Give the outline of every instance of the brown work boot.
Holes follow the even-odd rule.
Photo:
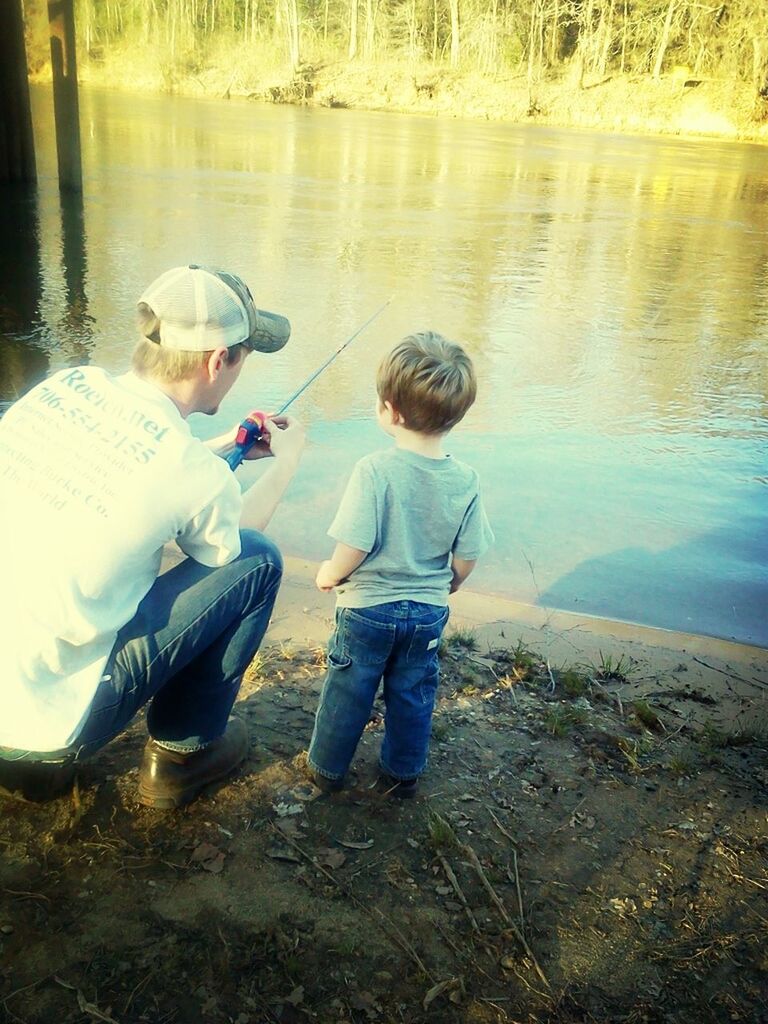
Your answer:
[[[72,764],[64,764],[52,762],[10,761],[0,759],[0,795],[28,802],[45,802],[56,798],[71,790],[75,778],[76,766]]]
[[[170,809],[182,806],[196,798],[205,787],[228,776],[246,757],[249,746],[248,729],[242,720],[234,718],[229,721],[225,733],[200,750],[189,754],[165,749],[150,739],[146,745],[139,775],[138,799],[141,804],[160,809]]]

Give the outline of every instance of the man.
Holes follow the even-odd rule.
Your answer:
[[[206,785],[228,776],[247,754],[248,737],[244,722],[229,717],[244,672],[264,636],[283,571],[278,549],[261,534],[296,470],[304,444],[303,429],[290,417],[267,421],[264,438],[247,456],[275,458],[268,470],[244,494],[221,454],[232,448],[235,431],[206,444],[194,438],[186,421],[191,413],[214,414],[239,375],[248,352],[277,352],[289,338],[290,326],[286,318],[257,309],[246,285],[232,274],[191,265],[167,271],[146,290],[139,303],[140,339],[133,354],[133,371],[117,377],[93,366],[59,371],[15,403],[0,422],[0,560],[5,578],[0,617],[0,788],[29,799],[46,799],[66,790],[78,764],[120,733],[147,702],[148,740],[140,769],[138,799],[147,806],[170,809],[190,802]],[[163,575],[159,575],[163,545],[173,540],[188,558]]]

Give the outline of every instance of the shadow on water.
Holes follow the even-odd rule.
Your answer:
[[[62,236],[62,269],[64,278],[66,305],[60,325],[63,334],[67,363],[80,364],[89,361],[92,348],[94,318],[89,314],[86,290],[88,269],[83,201],[81,193],[61,192],[60,205]]]
[[[0,192],[0,357],[0,412],[49,373],[51,351],[56,350],[68,364],[88,362],[92,348],[93,319],[89,313],[86,290],[87,260],[82,197],[78,194],[62,194],[59,205],[61,237],[60,257],[63,280],[64,311],[54,335],[47,326],[43,310],[43,260],[41,198],[38,188],[26,186],[3,186]]]
[[[724,527],[703,533],[681,544],[657,551],[641,547],[628,547],[587,559],[559,579],[538,597],[537,605],[601,617],[641,623],[682,632],[726,637],[738,642],[768,647],[768,625],[765,614],[765,581],[754,578],[754,567],[768,564],[768,539],[744,530],[740,538]],[[713,557],[713,553],[722,549],[732,567],[745,566],[743,578],[734,571],[729,577],[723,574],[724,559]],[[691,597],[693,587],[700,593],[693,613]]]
[[[3,337],[0,352],[0,398],[4,407],[18,397],[32,385],[45,377],[49,366],[48,354],[32,335],[40,323],[40,306],[42,294],[42,270],[40,260],[40,225],[37,190],[28,186],[2,186],[0,201],[0,328]]]

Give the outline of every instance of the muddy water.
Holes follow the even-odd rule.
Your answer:
[[[294,339],[279,357],[251,357],[235,390],[213,422],[197,417],[193,428],[202,435],[218,432],[250,407],[274,408],[386,299],[393,299],[384,313],[296,405],[313,441],[273,531],[288,553],[319,560],[330,548],[325,532],[351,466],[361,454],[388,442],[371,421],[374,365],[390,344],[411,330],[432,327],[465,344],[477,364],[481,396],[448,447],[480,470],[498,543],[473,576],[472,587],[554,607],[768,645],[768,425],[768,151],[749,145],[634,138],[369,113],[264,107],[255,104],[129,96],[84,90],[81,101],[85,190],[83,208],[58,200],[49,93],[38,89],[35,100],[41,179],[37,194],[4,191],[0,218],[0,399],[8,401],[53,368],[90,359],[118,371],[132,346],[132,303],[152,276],[178,262],[205,262],[227,266],[248,279],[259,302],[291,317]]]

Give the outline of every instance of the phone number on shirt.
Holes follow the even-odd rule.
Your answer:
[[[39,391],[39,402],[43,405],[59,412],[65,419],[79,428],[91,434],[98,440],[112,449],[130,457],[140,464],[147,464],[156,454],[156,450],[116,428],[107,427],[95,417],[80,407],[68,405],[55,390],[44,386]]]

